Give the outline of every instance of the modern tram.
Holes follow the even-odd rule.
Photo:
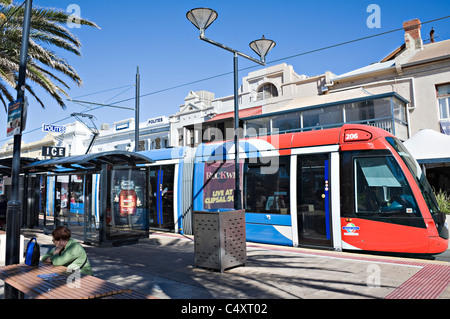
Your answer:
[[[245,211],[247,241],[281,245],[324,248],[328,249],[423,254],[436,254],[444,252],[448,247],[449,233],[444,214],[440,212],[432,190],[419,166],[399,140],[384,130],[366,125],[346,124],[341,127],[320,130],[242,138],[239,143],[241,206]],[[132,229],[136,219],[143,230],[159,229],[192,235],[192,218],[196,211],[233,209],[235,181],[234,141],[204,143],[194,148],[185,147],[139,152],[143,157],[150,158],[152,162],[139,164],[135,168],[112,174],[108,198],[111,202],[104,219],[94,196],[89,211],[95,221],[94,227],[100,227],[99,222],[118,228],[128,224]],[[91,195],[99,192],[100,186],[95,174],[89,185]],[[76,213],[83,213],[80,205]],[[54,188],[49,184],[47,192]]]

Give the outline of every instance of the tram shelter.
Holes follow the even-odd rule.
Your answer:
[[[39,221],[37,212],[39,211],[40,195],[39,193],[40,177],[29,173],[24,167],[36,161],[36,159],[25,157],[21,157],[20,160],[19,193],[19,198],[21,202],[21,214],[20,225],[31,228],[37,225]],[[11,177],[13,157],[0,159],[0,195],[3,195],[7,203],[11,192],[12,182]],[[6,204],[0,211],[0,227],[4,228],[6,225]]]
[[[148,237],[149,223],[148,190],[148,171],[144,164],[154,163],[152,159],[142,154],[124,151],[110,151],[97,153],[38,161],[30,164],[25,167],[30,174],[41,174],[44,178],[41,201],[45,202],[44,217],[44,231],[49,234],[56,226],[63,225],[71,229],[73,236],[87,243],[96,244],[110,243],[115,244],[126,242],[137,242],[139,238]]]

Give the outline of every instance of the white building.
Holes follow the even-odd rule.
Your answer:
[[[239,119],[268,112],[286,105],[295,97],[317,94],[319,88],[326,82],[325,75],[310,78],[306,76],[295,73],[292,66],[283,63],[252,72],[242,79],[243,84],[239,87]],[[234,95],[216,98],[212,92],[202,91],[195,92],[191,91],[185,99],[185,103],[180,106],[180,111],[173,115],[169,116],[171,136],[170,146],[194,146],[206,141],[218,139],[230,139],[232,135],[234,113]],[[214,134],[209,128],[215,128]],[[222,136],[217,136],[219,131]]]
[[[107,151],[119,150],[134,151],[135,147],[135,122],[133,118],[127,119],[115,122],[111,126],[108,124],[101,124],[98,137],[95,140],[91,153]],[[170,135],[169,128],[169,119],[165,116],[161,116],[148,119],[144,122],[140,122],[139,127],[139,151],[164,148],[168,147]],[[83,141],[84,146],[87,148],[90,142],[89,138]]]

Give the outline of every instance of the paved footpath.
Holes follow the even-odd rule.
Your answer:
[[[147,239],[141,239],[138,244],[117,247],[107,246],[85,246],[94,271],[94,275],[127,288],[135,289],[162,299],[351,299],[450,299],[450,263],[417,259],[399,258],[288,247],[251,243],[247,243],[247,262],[245,266],[227,270],[223,273],[194,267],[194,242],[192,236],[186,236],[170,233],[155,232]],[[39,230],[26,230],[22,232],[26,237],[37,236],[43,253],[52,247],[51,236],[45,235]],[[0,297],[3,298],[3,289],[0,289]]]

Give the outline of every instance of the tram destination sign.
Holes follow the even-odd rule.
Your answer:
[[[43,124],[42,127],[42,131],[45,132],[63,133],[63,135],[66,131],[66,127],[65,126],[61,126],[49,124]]]
[[[65,157],[65,147],[55,147],[43,146],[42,149],[42,156],[59,157]]]

